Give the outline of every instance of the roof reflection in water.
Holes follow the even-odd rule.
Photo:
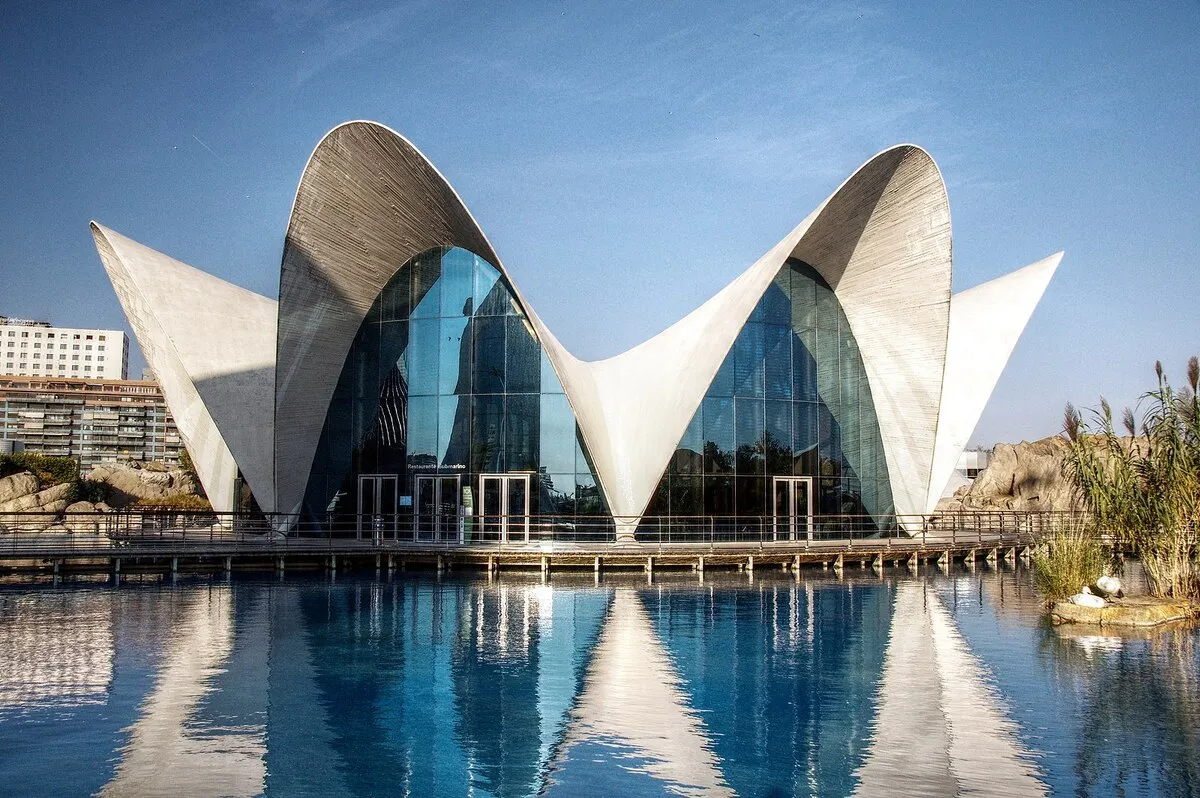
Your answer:
[[[1017,741],[1017,725],[1006,715],[1004,702],[989,685],[984,667],[971,653],[937,593],[925,583],[911,580],[898,582],[892,628],[888,644],[871,744],[858,776],[857,796],[988,794],[1012,796],[1046,796],[1047,788],[1037,779],[1031,755]]]
[[[254,795],[264,790],[266,740],[262,724],[233,724],[225,712],[208,712],[204,702],[220,695],[215,679],[228,671],[235,638],[232,597],[228,588],[214,587],[190,593],[174,626],[154,688],[143,703],[140,717],[134,724],[113,778],[100,793],[104,795]],[[239,694],[247,696],[265,695],[265,669],[253,663],[240,671],[248,675],[252,683],[239,685]],[[238,701],[231,690],[228,701]]]
[[[634,590],[624,589],[615,592],[583,683],[581,694],[571,714],[546,793],[553,796],[555,784],[570,776],[562,771],[572,766],[572,748],[586,744],[591,755],[603,751],[622,768],[663,780],[665,789],[681,795],[733,796],[723,776],[704,722],[691,708],[681,679],[654,628],[644,606]]]

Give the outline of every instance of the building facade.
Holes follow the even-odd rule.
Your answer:
[[[33,321],[0,316],[0,376],[54,377],[86,380],[99,379],[126,380],[128,375],[128,338],[122,331],[55,327],[44,321]]]
[[[75,459],[85,471],[104,462],[138,462],[159,461],[178,464],[184,445],[161,390],[154,382],[99,380],[76,380],[41,377],[0,377],[0,439],[19,442],[27,452]]]
[[[722,291],[660,335],[616,357],[587,363],[572,356],[534,314],[453,188],[409,142],[381,125],[356,121],[336,128],[317,146],[301,178],[284,248],[278,302],[240,289],[93,223],[98,252],[170,405],[215,509],[234,508],[233,481],[243,479],[260,506],[288,529],[335,528],[422,539],[527,541],[537,534],[631,538],[652,530],[757,532],[783,541],[842,531],[866,534],[910,526],[932,510],[1023,328],[1058,265],[1061,253],[952,297],[949,205],[940,173],[928,154],[910,144],[892,148],[870,159],[792,232]]]

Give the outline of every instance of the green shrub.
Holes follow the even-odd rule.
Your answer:
[[[79,476],[78,463],[69,457],[58,457],[29,452],[18,453],[0,455],[0,478],[21,472],[28,471],[37,476],[43,488],[65,483],[78,481]]]
[[[133,506],[134,509],[145,510],[161,509],[211,511],[212,507],[206,498],[193,494],[184,494],[180,493],[158,498],[147,498],[138,500]]]
[[[1064,527],[1051,533],[1032,553],[1032,563],[1036,585],[1049,601],[1059,600],[1078,593],[1083,586],[1091,585],[1104,574],[1112,559],[1110,551],[1087,529]]]

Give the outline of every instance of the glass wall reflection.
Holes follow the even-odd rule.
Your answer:
[[[304,509],[309,527],[351,529],[360,513],[385,516],[386,536],[420,533],[437,540],[467,540],[529,534],[523,521],[509,522],[508,516],[537,516],[559,535],[577,530],[576,518],[608,513],[569,403],[529,321],[503,276],[487,261],[461,248],[428,250],[400,268],[381,293],[364,320],[347,357],[327,415],[306,494]],[[363,475],[396,477],[396,496],[363,484]],[[588,532],[607,537],[611,524],[588,525]],[[508,481],[485,480],[483,475],[517,475]]]
[[[685,528],[698,522],[695,516],[735,516],[728,525],[770,523],[777,517],[812,514],[817,532],[876,531],[890,525],[894,508],[873,399],[857,343],[833,291],[810,265],[791,258],[786,262],[749,317],[719,369],[657,487],[647,515],[670,518],[672,527]],[[798,532],[791,526],[782,532],[790,536]]]

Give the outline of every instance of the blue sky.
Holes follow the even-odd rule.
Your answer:
[[[0,10],[0,313],[78,326],[126,327],[90,239],[90,219],[255,291],[275,296],[283,238],[294,192],[307,157],[324,132],[348,118],[379,120],[409,137],[455,185],[533,306],[570,349],[585,359],[614,355],[663,329],[717,291],[777,241],[872,154],[899,142],[919,143],[936,158],[948,185],[954,231],[955,291],[971,287],[1062,249],[1067,255],[1006,370],[973,439],[977,443],[1036,438],[1058,431],[1065,400],[1093,407],[1102,393],[1120,408],[1151,386],[1155,358],[1178,378],[1189,355],[1200,351],[1200,177],[1200,3],[1026,3],[862,4],[628,2],[580,3],[361,2],[125,3],[7,2]]]

